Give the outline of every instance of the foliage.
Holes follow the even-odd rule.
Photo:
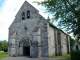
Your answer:
[[[59,20],[59,24],[58,24],[61,28],[61,26],[70,33],[73,32],[74,36],[79,39],[80,39],[80,22],[79,24],[80,20],[80,0],[46,0],[39,2],[35,2],[41,5],[46,7],[46,12],[49,12],[56,17],[55,18],[54,20]]]
[[[0,41],[0,51],[2,51],[2,41]]]
[[[2,58],[9,57],[7,52],[0,52],[0,58]]]
[[[76,39],[74,39],[70,37],[70,45],[71,51],[75,42],[76,42],[80,44],[80,41]]]
[[[70,47],[72,51],[72,48],[74,44],[76,41],[72,38],[70,36]]]
[[[71,60],[80,60],[80,51],[76,50],[78,51],[71,51]]]
[[[70,58],[70,55],[68,54],[61,56],[50,56],[50,58]]]
[[[8,43],[5,39],[4,41],[1,41],[0,46],[0,51],[2,51],[7,52],[8,48]]]

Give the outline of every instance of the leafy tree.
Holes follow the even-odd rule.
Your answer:
[[[2,41],[0,41],[0,51],[2,51]]]
[[[55,20],[59,20],[59,24],[58,24],[61,28],[61,25],[64,29],[65,27],[65,31],[66,29],[69,33],[73,32],[74,36],[79,39],[80,39],[80,0],[43,0],[45,1],[37,2],[37,3],[41,5],[46,7],[46,12],[50,12],[51,14],[55,16]]]
[[[71,51],[73,46],[73,45],[76,41],[72,38],[70,36],[70,45]]]
[[[8,48],[8,43],[5,39],[2,44],[2,50],[5,52],[7,52]]]

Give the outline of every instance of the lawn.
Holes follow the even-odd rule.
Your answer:
[[[9,57],[8,53],[6,52],[0,52],[0,58],[4,58]]]
[[[50,56],[50,58],[70,58],[70,55],[68,54],[61,56]]]
[[[70,55],[66,54],[67,55],[59,56],[51,56],[48,58],[70,58]],[[3,58],[10,57],[7,52],[0,52],[0,58]]]

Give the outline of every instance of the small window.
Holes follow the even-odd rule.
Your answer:
[[[25,12],[22,12],[22,20],[25,20]]]
[[[27,27],[25,25],[24,29],[27,30]]]
[[[76,50],[79,50],[78,45],[76,45]]]
[[[30,16],[30,11],[28,9],[27,13],[27,17],[29,20]]]

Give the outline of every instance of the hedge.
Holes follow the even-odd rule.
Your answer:
[[[80,60],[80,51],[78,50],[76,51],[71,51],[71,60]]]

